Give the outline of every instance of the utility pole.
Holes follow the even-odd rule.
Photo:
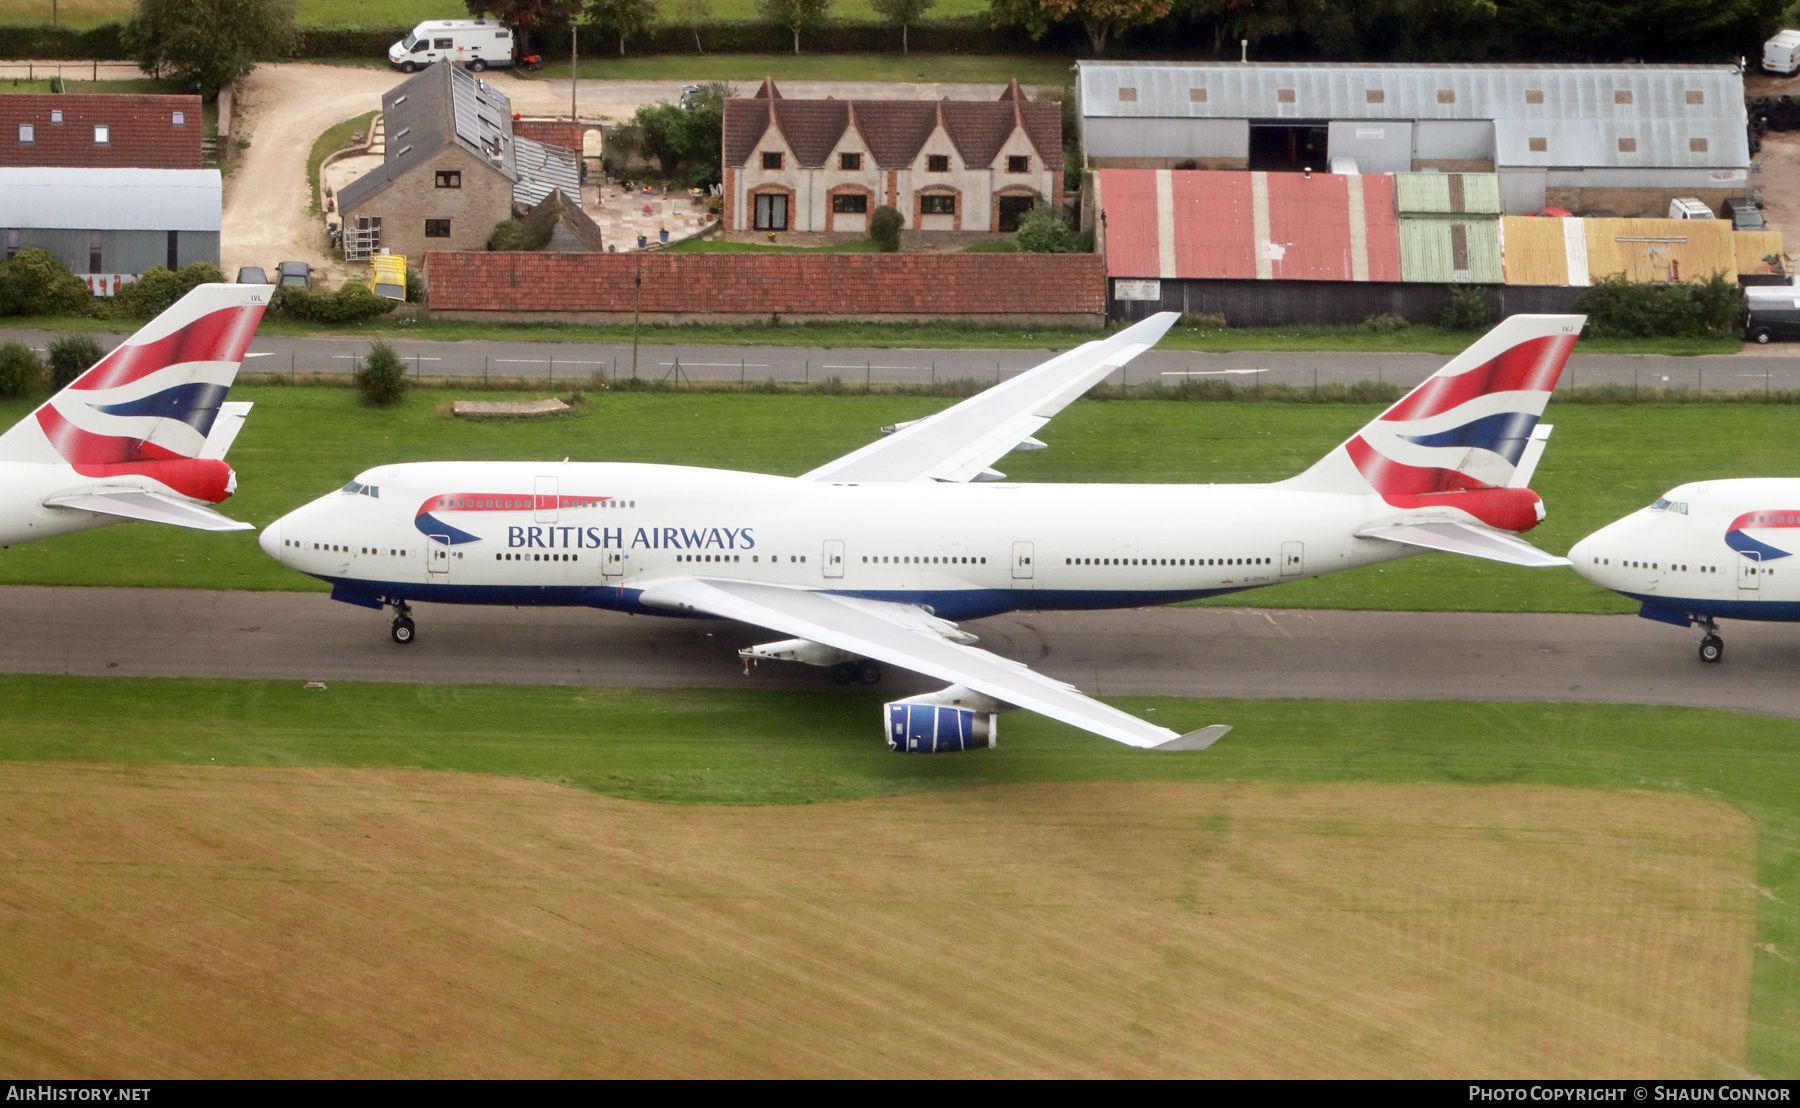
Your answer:
[[[578,25],[572,20],[570,25],[571,33],[572,64],[571,77],[571,123],[577,120],[576,103],[578,80]]]
[[[638,361],[639,323],[641,304],[642,272],[642,252],[638,253],[635,282],[632,363],[632,377],[635,382],[638,376]]]

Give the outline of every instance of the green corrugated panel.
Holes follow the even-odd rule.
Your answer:
[[[1398,220],[1401,278],[1405,282],[1498,284],[1502,282],[1499,242],[1499,224],[1497,219],[1457,219],[1438,216],[1403,216]],[[1458,227],[1462,228],[1466,270],[1457,272],[1456,241]]]
[[[1494,174],[1420,174],[1396,174],[1396,208],[1399,213],[1448,213],[1459,211],[1474,214],[1499,214],[1498,177]],[[1463,196],[1460,208],[1452,204],[1453,178],[1459,178]]]

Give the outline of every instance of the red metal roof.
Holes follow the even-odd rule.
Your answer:
[[[1109,276],[1126,277],[1399,281],[1400,270],[1393,180],[1386,175],[1348,176],[1317,174],[1131,169],[1097,170],[1099,204],[1106,216],[1106,259]],[[1266,211],[1267,232],[1258,238],[1258,207]]]
[[[201,99],[198,95],[129,94],[0,94],[0,166],[17,167],[140,168],[203,169]],[[95,126],[107,126],[107,143],[95,142]],[[21,125],[30,125],[31,141],[22,139]],[[54,112],[61,112],[61,122],[53,122]],[[182,124],[173,122],[179,113]]]

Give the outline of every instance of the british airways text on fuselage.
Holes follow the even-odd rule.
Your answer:
[[[746,551],[756,548],[752,527],[725,528],[643,527],[632,529],[617,527],[538,525],[517,525],[507,527],[507,548],[628,549],[713,549]]]

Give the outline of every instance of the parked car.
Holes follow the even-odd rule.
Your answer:
[[[270,283],[263,268],[255,266],[245,266],[238,269],[236,277],[236,283],[243,284],[266,284]]]
[[[310,287],[310,265],[304,262],[296,261],[286,261],[280,263],[278,268],[279,274],[278,283],[280,287],[298,287],[303,288]]]
[[[457,61],[476,73],[491,67],[514,65],[514,41],[511,29],[497,21],[482,19],[434,20],[421,23],[402,39],[391,46],[388,52],[389,64],[408,74],[440,60]]]
[[[1746,199],[1727,199],[1722,202],[1721,210],[1722,217],[1730,220],[1734,230],[1765,230],[1766,226],[1761,210],[1754,202]]]

